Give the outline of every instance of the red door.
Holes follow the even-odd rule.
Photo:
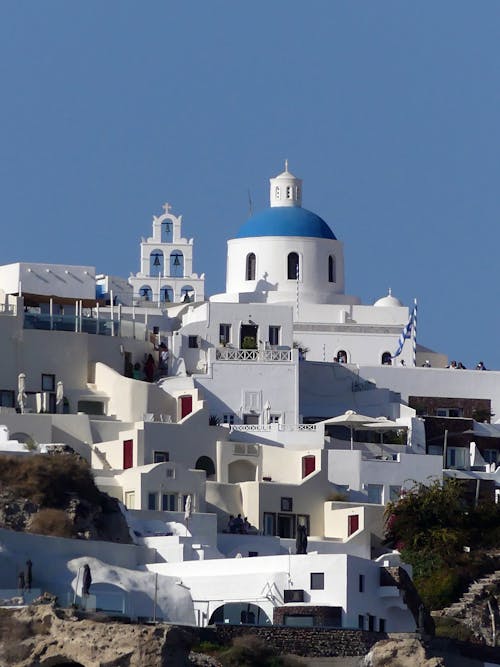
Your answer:
[[[315,471],[315,455],[307,455],[302,458],[302,476],[303,478]]]
[[[185,395],[187,396],[182,396],[180,397],[181,405],[181,419],[183,418],[192,412],[192,396],[190,395]]]
[[[352,515],[348,516],[348,536],[352,535],[352,534],[358,530],[359,526],[359,515],[355,514],[357,515]]]
[[[123,469],[133,468],[133,439],[123,440]]]

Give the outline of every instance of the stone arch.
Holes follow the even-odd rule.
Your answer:
[[[170,303],[174,301],[174,292],[172,287],[170,286],[163,286],[160,290],[160,298],[161,302],[165,302]]]
[[[207,479],[215,477],[215,465],[213,461],[209,456],[203,455],[198,458],[195,465],[195,469],[201,470],[205,470],[207,477]]]
[[[18,442],[25,445],[28,450],[36,449],[36,442],[32,436],[26,433],[22,432],[16,432],[10,435],[10,439]]]
[[[170,257],[170,271],[169,275],[172,277],[184,277],[184,256],[181,250],[176,249],[171,252]]]
[[[145,300],[146,301],[152,301],[152,288],[148,285],[144,285],[140,287],[139,292],[139,296]]]
[[[224,623],[227,618],[230,624],[238,625],[242,624],[255,625],[272,625],[271,620],[262,607],[254,603],[242,602],[233,602],[224,604],[216,608],[210,616],[209,625],[216,623]]]
[[[149,275],[155,277],[164,275],[164,256],[163,251],[159,249],[154,249],[150,254],[150,270]]]
[[[190,285],[184,285],[181,289],[180,293],[181,301],[184,302],[191,302],[195,300],[195,292],[194,288]]]
[[[256,481],[256,465],[251,462],[246,460],[239,459],[231,462],[228,466],[228,483],[235,483],[249,481]]]
[[[162,243],[171,243],[173,240],[173,223],[171,219],[166,219],[161,222],[161,235],[160,233]]]

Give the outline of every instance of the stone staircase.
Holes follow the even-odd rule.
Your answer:
[[[483,577],[478,580],[473,582],[459,600],[448,607],[441,610],[436,615],[453,617],[459,619],[463,619],[472,608],[484,602],[488,597],[491,590],[500,588],[500,569]]]

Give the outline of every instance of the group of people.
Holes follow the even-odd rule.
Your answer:
[[[457,362],[453,359],[448,366],[447,367],[447,368],[452,369],[466,369],[465,365],[461,362]],[[474,370],[487,370],[485,366],[483,361],[479,361],[476,366]]]
[[[160,376],[168,374],[168,370],[169,352],[166,344],[162,342],[157,349],[158,353],[158,363],[156,363],[153,354],[146,355],[143,364],[137,362],[132,366],[127,375],[133,379],[146,381],[152,383],[157,375],[157,368]]]
[[[231,533],[248,534],[251,530],[251,526],[248,521],[247,517],[242,518],[241,514],[238,514],[237,517],[230,515],[228,523],[228,527],[227,532]]]

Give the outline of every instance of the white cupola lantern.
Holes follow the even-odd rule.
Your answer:
[[[302,180],[296,177],[288,171],[288,160],[285,160],[285,171],[273,178],[270,178],[270,207],[300,207],[302,200]]]

